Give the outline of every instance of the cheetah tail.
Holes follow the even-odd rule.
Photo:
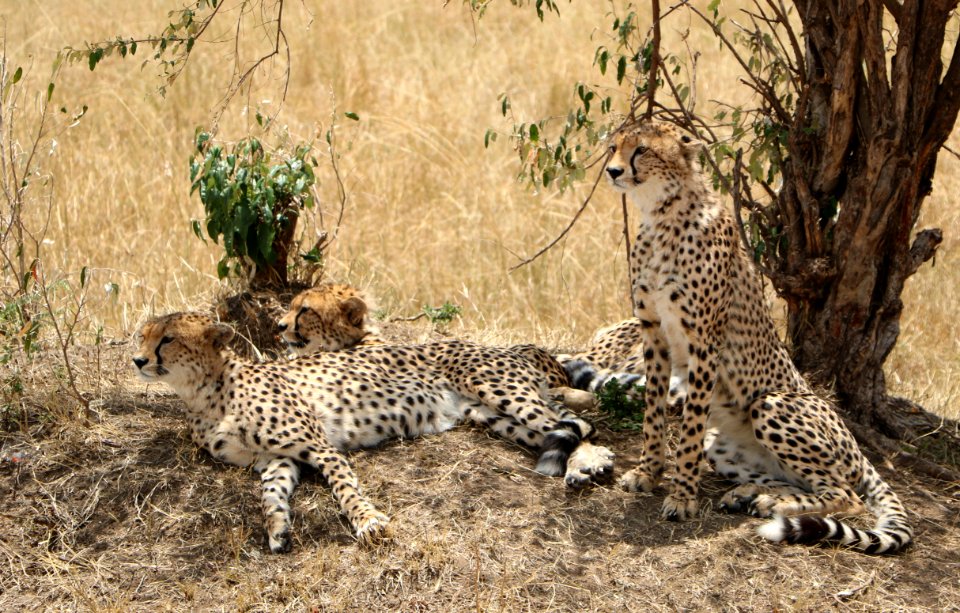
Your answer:
[[[542,474],[552,476],[560,476],[566,472],[567,462],[570,456],[577,448],[581,442],[594,434],[594,428],[590,423],[582,419],[570,416],[557,422],[551,431],[547,433],[540,449],[541,453],[535,470]]]
[[[610,380],[615,380],[623,387],[627,388],[637,385],[642,387],[645,383],[646,377],[642,374],[619,372],[608,369],[598,369],[590,362],[568,356],[557,356],[567,374],[572,388],[594,392],[599,392]]]
[[[865,487],[864,497],[868,508],[878,519],[873,530],[859,530],[832,518],[816,516],[777,517],[758,528],[758,535],[775,542],[785,541],[792,544],[835,543],[869,554],[893,554],[912,543],[913,531],[907,520],[907,515],[895,492],[881,479],[872,466],[868,463],[862,483]]]

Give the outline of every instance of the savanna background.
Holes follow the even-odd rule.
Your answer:
[[[4,374],[6,401],[31,413],[4,432],[0,526],[0,608],[115,610],[168,608],[384,610],[596,610],[662,608],[757,609],[947,609],[960,603],[956,484],[919,482],[906,473],[893,481],[914,515],[918,543],[901,557],[876,559],[831,549],[780,548],[753,537],[754,521],[711,511],[709,482],[702,520],[667,526],[656,519],[660,496],[628,496],[611,487],[577,495],[532,472],[528,454],[472,430],[353,455],[362,482],[398,525],[396,542],[371,551],[356,547],[323,486],[307,482],[296,497],[295,553],[275,558],[263,554],[255,480],[246,471],[220,466],[193,450],[168,392],[139,385],[130,377],[128,337],[146,315],[208,306],[231,288],[216,279],[219,246],[197,240],[189,225],[203,210],[189,190],[188,165],[196,127],[208,127],[235,66],[231,32],[223,30],[200,47],[163,98],[148,49],[122,61],[110,57],[92,72],[84,65],[62,66],[51,103],[87,113],[38,155],[53,186],[49,202],[25,212],[32,228],[48,224],[40,255],[45,275],[77,284],[85,266],[86,301],[71,349],[80,386],[96,403],[77,418],[72,400],[40,364]],[[604,82],[592,62],[611,8],[605,3],[562,3],[560,18],[495,3],[480,22],[460,3],[371,2],[287,3],[285,21],[292,57],[289,87],[283,102],[282,61],[263,73],[225,109],[217,135],[228,140],[256,130],[255,111],[273,114],[293,139],[317,141],[319,214],[304,226],[308,244],[321,225],[330,232],[341,205],[323,137],[335,119],[340,171],[348,198],[336,240],[326,254],[325,277],[365,287],[388,317],[415,315],[426,304],[457,303],[463,315],[443,332],[499,343],[535,342],[551,348],[581,347],[596,328],[629,315],[620,200],[601,189],[569,235],[541,259],[512,273],[509,269],[561,232],[589,190],[589,181],[564,193],[534,193],[515,180],[518,160],[505,135],[485,149],[486,130],[510,131],[497,96],[507,93],[517,122],[566,111],[576,81]],[[917,228],[940,226],[945,236],[934,263],[923,267],[907,285],[900,341],[887,363],[889,388],[948,418],[959,417],[958,236],[960,158],[945,150]],[[24,82],[42,96],[58,50],[92,41],[159,32],[179,2],[1,2],[7,62],[25,68]],[[685,42],[699,53],[698,100],[745,99],[733,64],[719,56],[712,36],[691,20]],[[638,450],[636,436],[606,433],[627,466]],[[18,128],[28,134],[38,102],[28,98]],[[57,360],[50,331],[43,333],[39,360]],[[438,333],[422,321],[407,334],[425,338]],[[253,28],[244,34],[251,45],[270,44]],[[676,20],[664,36],[681,39]],[[960,132],[947,145],[960,152]]]

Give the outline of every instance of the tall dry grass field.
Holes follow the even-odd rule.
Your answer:
[[[509,93],[518,122],[564,110],[577,80],[596,82],[599,76],[592,63],[594,49],[602,41],[606,4],[580,2],[562,5],[562,15],[538,23],[531,8],[519,10],[497,2],[478,25],[460,4],[374,1],[287,5],[286,25],[294,68],[279,120],[295,138],[311,138],[328,127],[336,106],[342,168],[349,200],[337,243],[328,255],[328,276],[368,287],[390,313],[408,314],[448,300],[464,306],[463,326],[506,341],[525,339],[554,345],[582,343],[596,327],[629,314],[619,201],[602,189],[573,232],[544,258],[511,274],[509,268],[556,236],[578,207],[588,185],[563,193],[533,194],[513,179],[518,165],[505,137],[486,150],[482,140],[486,128],[510,129],[499,111],[498,94]],[[219,289],[214,270],[219,248],[195,239],[189,221],[202,215],[200,202],[189,194],[188,164],[195,127],[208,125],[233,67],[231,44],[203,44],[165,98],[156,95],[156,69],[143,48],[134,59],[105,61],[92,73],[83,65],[63,69],[54,98],[56,106],[90,106],[85,118],[61,137],[48,165],[56,181],[52,222],[44,250],[48,269],[75,276],[84,265],[93,269],[94,288],[117,282],[120,295],[93,292],[88,312],[91,324],[104,325],[109,337],[126,336],[144,313],[202,305]],[[946,415],[958,416],[960,345],[958,330],[958,208],[952,197],[960,188],[960,160],[944,153],[920,226],[942,226],[946,238],[934,266],[925,266],[907,288],[901,342],[889,361],[890,387]],[[61,47],[123,35],[159,33],[180,1],[23,2],[1,1],[9,61],[29,68],[29,81],[42,91],[52,59]],[[693,21],[689,45],[701,51],[698,100],[743,98],[731,61],[716,57],[717,43]],[[278,109],[280,66],[258,78],[252,92],[235,100],[225,114],[219,136],[236,139],[253,126],[253,109]],[[337,212],[336,183],[327,164],[320,169],[320,203],[327,223]],[[360,122],[343,119],[343,110],[359,113]],[[960,135],[950,144],[960,151]],[[318,138],[317,154],[326,154]]]

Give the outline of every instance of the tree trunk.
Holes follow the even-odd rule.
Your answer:
[[[784,183],[776,204],[786,243],[770,278],[789,306],[788,333],[798,367],[833,385],[849,417],[894,437],[902,437],[886,395],[883,365],[898,338],[904,282],[934,254],[943,237],[938,228],[913,233],[922,202],[930,191],[938,152],[949,135],[960,108],[960,58],[951,51],[946,72],[941,59],[946,23],[958,2],[942,0],[933,2],[862,0],[796,0],[804,31],[806,76],[789,134],[790,159],[784,163]],[[897,22],[896,53],[888,63],[883,27],[884,5]]]
[[[280,225],[274,238],[272,246],[275,259],[265,267],[257,268],[251,281],[251,289],[258,290],[275,289],[283,289],[289,287],[288,274],[289,254],[293,245],[295,232],[298,219],[298,211],[296,203],[286,202],[278,202],[274,208],[274,218],[278,219],[282,216],[286,221]]]

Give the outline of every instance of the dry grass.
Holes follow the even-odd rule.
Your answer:
[[[337,107],[358,112],[363,120],[340,126],[343,165],[350,201],[341,236],[329,261],[330,276],[370,287],[389,311],[408,313],[448,300],[464,305],[464,325],[544,343],[584,341],[593,330],[628,313],[618,200],[602,192],[572,235],[542,261],[509,275],[509,267],[556,235],[576,208],[585,188],[562,195],[532,194],[512,180],[516,158],[503,141],[484,151],[481,138],[488,127],[508,130],[495,101],[500,92],[510,93],[518,120],[530,120],[565,108],[575,80],[597,81],[591,62],[602,10],[582,2],[563,6],[563,18],[537,23],[532,10],[495,6],[477,27],[463,7],[379,1],[332,4],[311,16],[300,3],[290,3],[287,17],[295,70],[280,121],[297,137],[310,138]],[[187,160],[194,128],[208,123],[230,71],[228,44],[204,48],[164,100],[154,96],[153,67],[140,68],[140,60],[108,61],[91,74],[84,65],[65,69],[55,97],[58,104],[91,106],[87,118],[62,138],[52,171],[58,179],[47,267],[75,276],[83,265],[95,268],[94,281],[120,283],[120,299],[97,296],[89,315],[113,337],[126,337],[143,311],[162,311],[202,302],[213,293],[216,248],[198,243],[189,230],[189,220],[201,216],[200,203],[188,195]],[[956,222],[959,208],[953,203],[960,161],[945,153],[921,224],[944,227],[946,238],[935,267],[924,267],[906,291],[902,340],[889,365],[892,388],[944,414],[956,417],[960,358]],[[154,0],[142,3],[106,2],[91,9],[6,2],[8,53],[16,64],[33,64],[31,77],[42,88],[49,60],[59,48],[123,34],[158,32],[176,2]],[[695,22],[676,21],[664,36],[676,39],[680,25],[693,27],[689,44],[702,52],[699,101],[742,96],[731,63],[713,58],[717,45]],[[253,121],[242,104],[276,108],[276,80],[262,79],[250,97],[230,107],[221,135],[241,135]],[[321,173],[321,200],[328,216],[337,208],[335,182],[326,167]]]
[[[0,463],[0,609],[120,611],[190,610],[447,611],[776,610],[956,610],[960,589],[957,585],[960,502],[955,490],[879,466],[904,499],[917,532],[915,546],[895,557],[872,557],[838,549],[779,546],[762,541],[754,533],[759,520],[714,511],[724,486],[711,476],[704,482],[701,518],[678,525],[658,520],[662,488],[651,495],[626,494],[611,486],[568,492],[561,481],[534,473],[534,456],[481,430],[465,427],[437,436],[350,454],[365,492],[394,519],[394,541],[372,548],[358,547],[327,489],[316,476],[306,476],[294,500],[294,552],[274,557],[266,552],[261,526],[258,481],[249,471],[219,464],[190,444],[179,403],[164,387],[139,385],[127,377],[127,349],[115,346],[101,357],[104,378],[112,382],[87,426],[73,419],[6,440],[2,454],[22,453],[20,463]],[[619,470],[632,465],[639,450],[637,437],[601,429],[601,442],[619,451]],[[410,339],[429,334],[425,326],[403,325],[388,333]]]
[[[310,478],[296,498],[295,552],[288,556],[264,555],[255,481],[248,472],[216,464],[189,444],[175,399],[128,381],[126,347],[79,348],[77,366],[84,386],[102,401],[87,424],[63,414],[71,404],[28,369],[21,373],[36,426],[3,438],[0,454],[26,453],[23,463],[0,462],[0,609],[166,610],[494,610],[519,611],[647,609],[956,610],[960,504],[955,489],[885,470],[908,505],[918,531],[917,545],[902,556],[875,559],[840,550],[773,547],[752,536],[756,521],[713,513],[719,485],[708,482],[703,519],[674,526],[656,520],[659,499],[600,488],[576,495],[532,472],[530,455],[470,428],[352,456],[365,489],[396,519],[396,542],[370,551],[356,547],[325,488]],[[328,267],[331,277],[368,287],[390,314],[411,314],[449,299],[464,306],[464,318],[450,330],[492,342],[538,342],[548,346],[577,347],[596,328],[628,313],[618,200],[602,192],[572,235],[541,261],[510,275],[506,269],[553,237],[577,208],[584,188],[561,196],[530,193],[514,182],[515,156],[502,141],[487,151],[481,142],[488,126],[506,130],[495,97],[509,91],[519,121],[563,109],[574,80],[593,80],[591,28],[601,11],[590,2],[563,5],[563,17],[536,24],[532,10],[495,6],[477,29],[459,4],[371,2],[324,3],[313,20],[299,3],[289,3],[294,75],[281,120],[296,137],[309,137],[328,123],[334,105],[362,116],[339,129],[350,205]],[[104,325],[107,339],[125,339],[143,314],[206,304],[221,288],[213,277],[218,253],[194,239],[188,224],[202,209],[188,194],[187,159],[195,126],[206,125],[228,74],[229,49],[216,47],[196,58],[165,100],[153,96],[152,68],[140,69],[140,60],[65,69],[56,90],[56,104],[91,106],[87,118],[61,138],[50,168],[57,180],[46,267],[67,276],[92,266],[94,288],[117,281],[120,296],[92,295],[86,325]],[[959,208],[950,197],[960,191],[960,161],[945,153],[919,225],[943,227],[945,236],[935,267],[925,266],[907,287],[901,340],[887,366],[891,388],[947,416],[960,416],[960,295]],[[49,62],[59,48],[128,33],[158,32],[175,2],[28,3],[0,0],[11,61],[31,68],[29,81],[43,88]],[[727,97],[734,79],[727,62],[711,62],[709,36],[695,30],[690,43],[703,51],[700,99]],[[603,437],[628,467],[639,441],[604,430]],[[326,215],[337,209],[333,176],[322,170],[320,193]],[[221,134],[239,136],[252,119],[235,105]],[[250,101],[277,100],[275,85],[264,81]],[[425,327],[393,330],[406,340],[424,336]],[[960,151],[960,132],[950,142]]]

